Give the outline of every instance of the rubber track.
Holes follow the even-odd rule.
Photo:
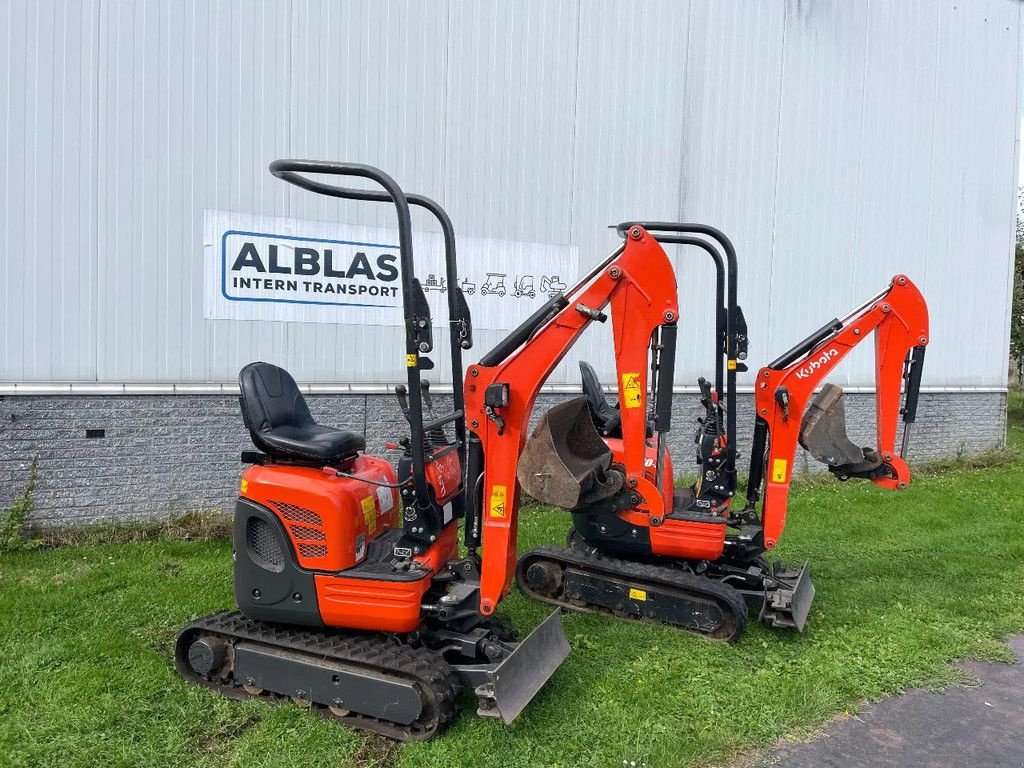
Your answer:
[[[268,691],[257,695],[250,694],[232,680],[206,679],[197,674],[187,662],[188,647],[198,633],[215,634],[231,642],[248,641],[276,648],[308,654],[313,661],[329,659],[362,670],[368,670],[404,681],[414,681],[420,689],[424,712],[409,726],[352,712],[349,716],[336,716],[326,707],[313,704],[320,714],[356,729],[371,731],[399,741],[419,741],[428,739],[444,728],[454,715],[456,700],[462,689],[452,668],[437,654],[425,648],[416,648],[396,642],[393,636],[380,633],[360,633],[331,630],[325,631],[289,628],[248,619],[238,611],[212,614],[192,622],[180,631],[176,644],[175,662],[179,672],[189,681],[215,690],[232,699],[281,700],[289,697]]]
[[[668,622],[662,622],[702,636],[734,642],[742,635],[746,624],[748,609],[741,593],[729,585],[710,578],[685,572],[676,568],[625,560],[598,553],[585,553],[574,549],[543,545],[529,550],[520,558],[515,577],[521,590],[530,597],[571,610],[580,611],[613,613],[600,606],[590,607],[543,595],[533,591],[526,585],[524,575],[530,561],[541,558],[551,560],[564,566],[570,565],[586,569],[590,572],[629,580],[639,586],[660,586],[699,596],[716,602],[726,615],[731,615],[735,621],[734,631],[726,636],[716,636],[712,633],[693,630]]]

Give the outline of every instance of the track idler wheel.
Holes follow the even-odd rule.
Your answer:
[[[525,582],[532,591],[548,597],[556,597],[561,594],[563,582],[563,570],[558,564],[548,561],[534,561],[526,568],[524,576]]]
[[[223,664],[227,657],[227,643],[221,638],[210,635],[198,637],[188,648],[188,663],[195,672],[202,676],[207,676],[217,671]]]

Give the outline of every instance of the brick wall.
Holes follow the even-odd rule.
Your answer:
[[[0,398],[0,508],[5,508],[23,492],[32,458],[37,460],[38,476],[31,521],[39,526],[150,519],[197,509],[230,509],[240,471],[239,452],[252,447],[240,419],[237,397],[208,395],[75,396],[9,396]],[[931,393],[922,395],[910,453],[911,462],[985,449],[1005,442],[1005,393]],[[407,434],[393,395],[310,395],[308,404],[317,421],[365,433],[370,451],[380,451],[385,443]],[[676,395],[672,449],[677,472],[686,473],[691,467],[693,424],[698,411],[695,395]],[[873,442],[874,396],[850,393],[845,400],[850,437],[863,446]],[[752,422],[752,395],[740,395],[739,425],[740,469],[745,470]],[[541,395],[535,411],[535,418],[563,396]],[[450,396],[435,396],[437,413],[450,407]],[[803,456],[796,466],[811,469],[821,466]],[[86,430],[104,430],[104,437],[86,438]]]

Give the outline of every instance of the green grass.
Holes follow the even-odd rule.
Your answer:
[[[427,744],[398,746],[356,733],[293,707],[229,701],[180,681],[171,664],[174,631],[194,616],[232,605],[229,545],[225,541],[134,541],[13,552],[0,556],[0,763],[11,766],[362,766],[624,766],[679,766],[716,764],[771,743],[780,736],[805,733],[864,702],[913,685],[940,686],[959,678],[948,662],[961,657],[1008,659],[1003,636],[1024,629],[1024,514],[1020,502],[1024,460],[1005,465],[920,476],[906,493],[887,492],[862,483],[812,484],[795,490],[780,556],[792,560],[810,559],[819,595],[803,636],[752,625],[738,645],[726,646],[665,629],[597,616],[565,616],[572,654],[512,727],[476,718],[470,701],[445,735]],[[568,521],[563,513],[532,508],[523,512],[520,546],[562,541]],[[504,607],[521,630],[541,621],[547,609],[514,593]],[[1011,445],[1024,447],[1024,395],[1011,393]]]

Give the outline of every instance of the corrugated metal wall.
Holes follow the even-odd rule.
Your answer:
[[[933,337],[925,383],[932,386],[1005,386],[1021,70],[1021,4],[1016,0],[737,0],[442,2],[291,0],[0,0],[0,32],[6,76],[0,79],[0,244],[4,276],[0,289],[0,380],[8,382],[228,382],[252,358],[274,359],[308,382],[388,382],[403,376],[399,329],[203,320],[202,313],[202,210],[213,208],[388,226],[387,209],[315,198],[269,177],[267,162],[288,155],[379,164],[408,188],[443,202],[461,234],[578,245],[584,266],[602,257],[617,241],[606,225],[627,218],[700,220],[723,228],[737,243],[741,268],[740,296],[752,332],[752,362],[759,365],[905,271],[921,284],[931,305]],[[711,266],[702,253],[676,256],[683,304],[683,345],[677,383],[709,371]],[[599,328],[571,354],[552,382],[576,381],[574,361],[584,356],[610,370],[608,329]],[[867,349],[846,364],[840,383],[870,385],[871,357]],[[497,332],[479,332],[477,355],[497,340]]]

